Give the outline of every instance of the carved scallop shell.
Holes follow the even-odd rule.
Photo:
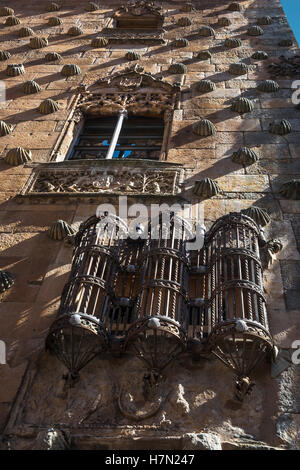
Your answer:
[[[45,60],[48,62],[54,61],[58,61],[62,59],[62,56],[58,53],[54,52],[50,52],[45,55]]]
[[[255,151],[247,147],[242,147],[237,151],[233,153],[232,157],[232,161],[239,164],[244,165],[250,165],[258,161],[259,157]]]
[[[92,47],[100,48],[108,45],[109,40],[103,37],[97,37],[92,39],[91,44]]]
[[[4,61],[9,59],[11,56],[10,52],[8,51],[0,51],[0,61]]]
[[[30,48],[34,49],[38,49],[43,48],[48,46],[48,42],[47,38],[39,37],[33,37],[35,38],[30,38],[30,42],[29,44]]]
[[[9,76],[17,76],[21,75],[25,73],[24,65],[22,64],[9,64],[7,65],[6,74]]]
[[[259,36],[264,34],[264,31],[261,27],[257,25],[254,25],[250,27],[247,32],[249,36]]]
[[[215,36],[215,31],[212,27],[205,25],[201,27],[200,27],[199,31],[199,35],[205,37],[210,37]]]
[[[248,65],[243,63],[233,63],[235,64],[231,64],[229,68],[229,73],[233,74],[234,75],[243,75],[248,73],[249,69]]]
[[[20,38],[25,37],[33,36],[34,35],[34,31],[30,28],[28,27],[24,27],[19,30],[18,35]]]
[[[57,17],[50,17],[48,20],[48,25],[54,27],[54,26],[58,26],[62,24],[62,22],[61,18]]]
[[[233,2],[228,6],[228,10],[231,11],[242,11],[242,7],[240,3],[236,2]]]
[[[83,30],[80,28],[76,26],[74,26],[70,28],[69,29],[67,33],[67,35],[74,36],[78,36],[83,34]]]
[[[269,58],[267,57],[269,57],[267,53],[263,51],[256,51],[252,56],[253,59],[258,60],[265,60]]]
[[[235,112],[242,114],[253,111],[254,107],[254,105],[252,101],[247,98],[243,97],[241,97],[236,100],[233,103],[231,107],[231,110]]]
[[[230,26],[232,23],[230,19],[226,17],[220,17],[218,20],[218,25],[221,26]]]
[[[278,83],[272,80],[266,80],[262,82],[257,87],[260,91],[270,93],[279,91],[280,88]]]
[[[47,99],[40,103],[38,110],[39,109],[40,114],[48,114],[53,113],[59,110],[59,104],[55,101],[51,99]]]
[[[174,63],[176,64],[172,64],[169,68],[169,72],[173,74],[185,74],[187,72],[187,68],[185,64],[181,63]]]
[[[184,4],[181,9],[182,12],[191,12],[195,10],[193,3],[189,2],[188,2]]]
[[[259,25],[268,25],[272,24],[272,18],[269,16],[263,16],[265,17],[258,18],[257,23]]]
[[[1,295],[3,293],[13,286],[14,282],[14,277],[11,272],[0,270],[0,291]]]
[[[216,85],[213,81],[209,80],[201,80],[201,81],[197,83],[196,89],[201,92],[211,92],[215,90],[216,89]]]
[[[27,150],[21,147],[16,147],[18,148],[14,148],[10,149],[6,155],[5,160],[6,163],[12,166],[17,166],[25,163],[29,161],[31,161],[32,154],[30,150]]]
[[[21,22],[19,18],[15,16],[8,16],[5,22],[5,25],[8,26],[12,26],[19,25]]]
[[[75,64],[65,64],[62,69],[61,72],[62,75],[66,77],[77,75],[79,75],[81,74],[81,70],[79,66]]]
[[[174,41],[175,48],[176,47],[187,47],[189,45],[189,41],[185,38],[179,38]]]
[[[96,11],[100,9],[100,6],[94,2],[90,2],[85,6],[85,10],[88,11],[93,12],[91,11]]]
[[[127,60],[133,61],[138,60],[141,58],[140,54],[136,53],[138,52],[132,51],[128,51],[125,56]]]
[[[50,3],[47,8],[49,12],[59,11],[60,10],[60,6],[56,3],[52,2],[54,3]]]
[[[221,190],[217,182],[209,178],[204,178],[206,179],[200,180],[195,182],[194,186],[193,191],[194,194],[200,197],[207,198],[209,198],[218,194],[222,191]]]
[[[278,44],[281,47],[289,47],[293,46],[293,41],[290,39],[283,39],[279,41]]]
[[[192,20],[191,22],[190,18],[186,17],[183,17],[179,18],[179,19],[177,23],[178,25],[183,27],[190,26],[192,24]]]
[[[6,7],[1,7],[0,10],[0,16],[14,16],[14,10],[12,8]]]
[[[242,42],[241,39],[237,38],[227,38],[225,41],[225,47],[230,48],[237,48],[242,46]]]
[[[13,126],[10,124],[8,124],[1,120],[0,123],[0,134],[1,138],[3,136],[9,135],[13,130]]]
[[[292,129],[292,127],[289,121],[287,120],[282,120],[279,122],[274,122],[270,123],[269,128],[269,132],[273,134],[280,135],[285,135],[291,133]]]
[[[23,85],[23,92],[26,94],[33,94],[37,93],[41,91],[41,88],[39,84],[33,80],[32,80],[25,82]]]
[[[279,191],[279,194],[283,197],[289,199],[295,200],[299,200],[300,198],[300,179],[293,179],[282,185]]]
[[[216,134],[216,129],[213,123],[207,119],[201,119],[201,120],[194,124],[193,127],[193,133],[203,137],[211,136]]]
[[[271,220],[269,215],[267,211],[261,208],[255,206],[251,206],[251,207],[242,210],[241,213],[251,218],[259,225],[263,226],[267,225],[270,221]]]
[[[197,58],[201,60],[206,60],[211,58],[212,57],[212,53],[211,55],[210,51],[206,50],[205,51],[201,51],[197,54]]]
[[[64,239],[66,237],[75,234],[75,230],[66,222],[63,220],[58,220],[52,224],[48,231],[48,236],[53,240],[60,241]]]

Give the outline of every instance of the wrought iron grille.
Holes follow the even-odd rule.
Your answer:
[[[47,347],[63,361],[72,375],[76,377],[83,366],[106,349],[118,356],[127,348],[145,362],[152,377],[159,377],[168,364],[186,349],[190,341],[198,352],[212,353],[236,373],[237,379],[236,395],[241,401],[253,386],[249,376],[254,369],[275,347],[269,332],[265,299],[263,289],[260,249],[261,237],[259,227],[252,219],[240,213],[230,213],[217,221],[206,235],[203,248],[199,251],[188,251],[187,247],[194,234],[189,224],[181,218],[173,214],[166,219],[162,213],[154,223],[148,225],[141,237],[136,240],[130,238],[127,226],[120,218],[106,215],[100,218],[92,217],[82,224],[76,237],[70,278],[63,291],[58,317],[51,327],[47,340]]]
[[[152,118],[129,116],[123,123],[122,130],[115,150],[113,154],[113,158],[118,159],[145,159],[158,160],[160,155],[162,145],[164,129],[164,121],[160,119]],[[107,118],[90,119],[86,119],[81,132],[70,153],[69,158],[73,160],[84,159],[105,159],[109,148],[117,121],[117,117],[113,118],[105,117]]]

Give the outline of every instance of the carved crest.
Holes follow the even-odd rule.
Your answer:
[[[155,5],[154,2],[148,2],[144,0],[134,0],[125,5],[122,5],[116,12],[115,17],[118,23],[118,27],[128,27],[123,23],[129,21],[133,16],[137,21],[141,20],[141,23],[145,25],[140,27],[152,27],[157,27],[162,25],[164,19],[161,7]]]

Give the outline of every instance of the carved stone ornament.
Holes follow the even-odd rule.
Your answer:
[[[253,59],[258,60],[265,60],[269,58],[267,57],[269,57],[267,53],[263,51],[256,51],[252,56]]]
[[[127,60],[134,61],[139,60],[141,58],[140,54],[134,51],[128,51],[125,56]]]
[[[251,218],[259,225],[263,226],[267,225],[270,221],[271,220],[269,215],[266,210],[263,209],[255,206],[251,206],[251,207],[241,210],[242,214],[246,215]]]
[[[291,133],[292,129],[292,127],[289,121],[285,120],[281,120],[280,122],[274,122],[270,123],[269,128],[269,132],[276,135],[285,135]]]
[[[218,25],[221,26],[230,26],[232,23],[230,19],[226,17],[220,17],[218,20]]]
[[[72,76],[79,75],[81,74],[81,70],[79,66],[75,64],[65,64],[62,69],[61,72],[62,75],[66,77]]]
[[[31,161],[32,154],[30,150],[27,150],[21,147],[16,147],[18,148],[13,148],[9,150],[5,158],[5,162],[10,165],[13,166],[17,166],[25,163],[29,161]]]
[[[127,29],[123,28],[104,28],[100,33],[107,39],[110,44],[131,44],[152,45],[165,44],[166,42],[164,38],[165,30],[161,28],[159,29],[153,29],[149,28],[141,29],[135,29],[131,28]]]
[[[201,80],[201,81],[197,83],[196,89],[202,93],[211,92],[215,90],[216,90],[216,84],[210,80]]]
[[[300,179],[296,179],[288,181],[281,186],[279,193],[282,197],[293,200],[299,200],[300,198]]]
[[[246,147],[241,147],[238,151],[233,153],[232,157],[232,161],[239,164],[246,165],[250,165],[258,161],[259,157],[255,151],[250,148]]]
[[[179,48],[183,47],[187,47],[189,45],[189,41],[185,38],[177,38],[174,42],[174,46]]]
[[[169,67],[168,71],[173,74],[185,74],[187,71],[187,66],[185,64],[181,63],[174,63]]]
[[[212,56],[211,52],[207,50],[205,51],[201,51],[197,54],[197,58],[201,60],[207,60],[211,58]]]
[[[162,26],[164,19],[161,7],[156,5],[153,1],[138,0],[134,0],[128,2],[122,6],[116,11],[115,15],[115,19],[119,28],[126,28],[131,26],[133,21],[135,21],[135,28],[145,28],[150,27],[157,28]]]
[[[9,64],[7,65],[6,74],[9,76],[17,76],[21,75],[25,73],[25,69],[23,64]]]
[[[26,27],[21,28],[18,32],[18,35],[20,38],[32,36],[34,35],[34,30],[33,32],[32,28]]]
[[[99,48],[107,46],[109,41],[108,40],[107,38],[101,37],[97,37],[92,39],[91,44],[92,47]]]
[[[61,18],[57,17],[50,17],[48,20],[48,25],[54,27],[54,26],[58,26],[62,24],[62,22]]]
[[[6,291],[10,288],[11,288],[14,283],[14,277],[10,272],[6,271],[4,271],[0,269],[0,294],[4,293]]]
[[[201,27],[200,27],[199,31],[199,35],[201,36],[208,37],[214,37],[215,35],[215,31],[212,27],[205,25]]]
[[[4,61],[9,59],[11,56],[10,52],[8,51],[0,51],[0,61]]]
[[[231,110],[238,113],[242,114],[250,112],[252,112],[254,108],[254,105],[252,101],[247,98],[243,97],[240,97],[234,101],[231,107]]]
[[[43,48],[48,46],[48,39],[44,37],[33,37],[35,38],[30,38],[30,42],[29,44],[30,48],[34,49],[38,49]]]
[[[24,83],[22,89],[23,87],[23,92],[26,94],[32,94],[37,93],[41,91],[41,87],[38,83],[33,80],[31,80]]]
[[[217,132],[215,127],[213,123],[207,119],[201,119],[201,120],[194,124],[193,127],[193,133],[202,137],[212,136],[213,135]]]
[[[5,26],[12,26],[19,25],[21,22],[19,18],[15,16],[8,16],[5,22]]]
[[[50,164],[46,167],[35,170],[20,194],[28,194],[32,196],[45,194],[54,195],[101,195],[118,194],[133,195],[137,194],[154,195],[173,195],[179,193],[182,176],[182,169],[169,165],[160,169],[157,161],[155,167],[143,166],[143,161],[132,160],[127,162],[119,161],[114,161],[108,165],[105,160],[96,162],[93,168],[85,165],[85,162],[72,162],[72,165],[63,163],[58,167]]]
[[[62,56],[58,53],[54,52],[50,52],[45,55],[45,59],[47,62],[56,61],[62,60]]]
[[[81,99],[78,104],[78,109],[85,115],[96,117],[107,116],[113,116],[123,109],[125,104],[127,112],[134,115],[142,115],[150,117],[163,117],[167,111],[172,111],[177,94],[180,89],[179,87],[157,79],[151,73],[146,73],[138,72],[139,65],[136,63],[133,69],[119,73],[100,79],[84,92]],[[88,76],[82,84],[88,86]]]
[[[0,16],[13,16],[14,14],[14,10],[12,8],[6,7],[1,7],[0,10]]]
[[[40,104],[39,108],[39,112],[42,114],[50,114],[55,112],[59,110],[59,104],[55,101],[51,99],[46,99]]]
[[[272,80],[265,80],[258,85],[258,90],[268,93],[273,93],[279,91],[279,87],[278,83]]]
[[[244,63],[233,63],[235,64],[231,64],[229,68],[229,73],[235,75],[243,75],[248,73],[249,69],[248,65]]]
[[[58,11],[60,10],[60,6],[56,3],[54,2],[49,4],[47,9],[49,12]]]
[[[68,223],[63,220],[58,220],[52,224],[48,232],[48,235],[52,240],[61,241],[66,237],[74,234],[76,232],[75,231]]]
[[[290,39],[283,39],[279,41],[278,44],[281,47],[289,47],[293,46],[293,41]]]
[[[196,181],[193,189],[193,193],[198,196],[204,198],[209,198],[218,194],[222,191],[221,190],[217,182],[209,178],[205,178],[205,179],[198,181]]]
[[[258,18],[257,23],[259,25],[268,25],[272,24],[272,18],[269,16],[263,16],[265,17]]]
[[[0,123],[0,137],[8,135],[13,131],[13,126],[11,124],[7,124],[7,123],[1,120]]]
[[[228,10],[231,11],[242,11],[242,5],[240,3],[236,2],[232,2],[228,7]]]
[[[74,26],[70,28],[69,29],[67,33],[67,35],[72,36],[78,36],[83,34],[83,30],[80,28],[76,26]]]
[[[93,2],[89,2],[85,7],[85,10],[90,12],[99,10],[100,8],[100,7],[97,3]]]
[[[225,47],[230,48],[237,48],[242,46],[242,43],[241,39],[237,38],[227,38],[225,41]]]
[[[264,31],[261,27],[257,25],[254,25],[250,27],[247,32],[249,36],[259,36],[264,34]]]

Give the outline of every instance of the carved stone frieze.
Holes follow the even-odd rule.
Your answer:
[[[131,30],[133,29],[123,29],[104,28],[101,32],[102,36],[106,38],[111,44],[142,44],[146,45],[165,44],[164,33],[165,35],[165,29],[161,28],[155,30],[139,29]]]
[[[91,194],[117,194],[174,195],[179,192],[182,175],[182,169],[174,167],[158,168],[145,168],[136,161],[130,161],[136,166],[124,164],[120,161],[115,165],[106,163],[105,167],[101,166],[88,167],[81,165],[70,165],[70,162],[55,167],[54,165],[47,165],[34,169],[31,176],[22,191],[20,195],[33,195],[76,194],[80,193]]]

